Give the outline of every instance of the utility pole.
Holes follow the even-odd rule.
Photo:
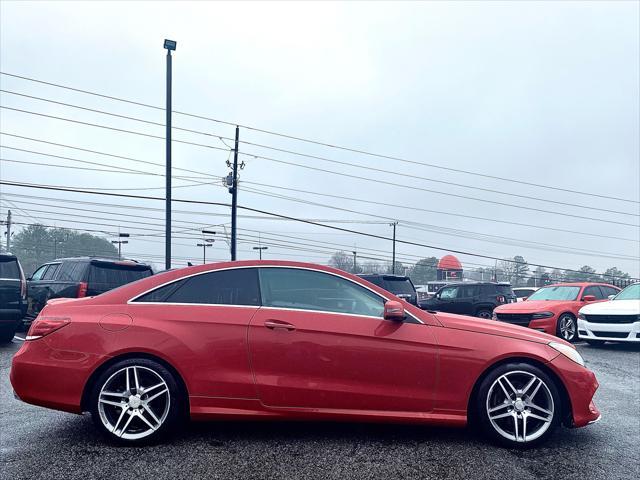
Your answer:
[[[392,274],[395,274],[396,258],[396,227],[399,223],[396,221],[390,224],[393,228],[393,241],[392,260]]]
[[[230,189],[229,190],[232,195],[231,243],[231,260],[236,261],[236,251],[237,229],[237,202],[238,180],[238,161],[239,129],[236,125],[233,170]]]
[[[357,251],[352,251],[353,255],[353,273],[356,274],[357,272]]]
[[[6,248],[7,252],[10,252],[11,242],[11,233],[12,215],[11,210],[8,210],[7,219],[6,224],[7,222],[7,227],[6,234],[7,238],[6,243]]]
[[[121,252],[122,244],[128,244],[128,240],[112,240],[111,243],[113,244],[117,244],[118,246],[118,258],[122,260],[122,254]],[[130,234],[126,233],[119,233],[118,236],[120,238],[126,238],[130,237]]]
[[[171,210],[172,206],[171,197],[172,176],[171,153],[171,135],[172,103],[172,60],[171,51],[175,51],[177,45],[176,41],[165,39],[164,43],[164,47],[167,51],[166,64],[166,181],[165,208],[166,212],[165,227],[165,267],[168,271],[171,267]]]

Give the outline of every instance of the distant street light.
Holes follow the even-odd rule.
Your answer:
[[[165,39],[164,43],[164,47],[167,51],[166,64],[166,161],[166,177],[165,208],[166,212],[165,225],[165,266],[166,270],[171,270],[171,210],[172,206],[171,195],[172,176],[171,155],[171,135],[172,103],[172,61],[171,52],[176,50],[177,42],[172,40]]]
[[[352,251],[353,255],[353,272],[354,274],[357,273],[357,251]]]
[[[121,252],[122,244],[128,244],[128,240],[112,240],[111,243],[113,244],[117,244],[118,246],[118,258],[122,260],[122,254]],[[127,233],[120,233],[119,232],[118,237],[123,238],[129,238],[131,234]]]
[[[213,245],[213,243],[198,243],[197,246],[199,247],[203,247],[203,264],[207,263],[206,262],[206,248],[208,247],[212,247]],[[213,239],[209,239],[205,241],[208,242],[212,242],[214,241]]]
[[[255,246],[254,245],[253,250],[258,250],[259,252],[259,259],[262,260],[262,252],[263,250],[267,250],[269,248],[266,246]]]

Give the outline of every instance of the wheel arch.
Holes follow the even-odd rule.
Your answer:
[[[152,360],[162,365],[170,371],[174,377],[184,397],[186,414],[190,413],[189,398],[189,393],[185,381],[180,373],[170,362],[159,356],[146,352],[126,352],[109,358],[101,364],[92,372],[84,386],[82,394],[80,407],[82,412],[88,411],[89,398],[94,385],[97,380],[102,373],[111,366],[120,361],[135,358],[142,358]]]
[[[477,417],[476,402],[479,388],[485,378],[495,369],[503,365],[511,363],[525,363],[536,367],[545,372],[551,378],[558,390],[561,397],[562,404],[561,421],[564,425],[570,425],[572,422],[572,409],[571,400],[563,382],[560,378],[545,362],[529,357],[509,357],[498,360],[487,367],[479,376],[476,380],[469,396],[467,407],[467,419],[469,424],[474,425]]]

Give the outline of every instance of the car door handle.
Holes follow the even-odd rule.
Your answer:
[[[274,320],[267,320],[264,324],[266,328],[273,329],[284,329],[288,331],[292,331],[295,330],[295,326],[291,324],[285,322]]]

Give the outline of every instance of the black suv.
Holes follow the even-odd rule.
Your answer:
[[[119,260],[87,257],[59,259],[45,264],[39,267],[28,280],[28,310],[24,323],[30,323],[50,298],[78,298],[88,296],[95,296],[125,284],[153,275],[152,269],[149,265],[130,260]]]
[[[421,309],[432,310],[474,316],[482,318],[491,319],[494,308],[504,303],[515,303],[517,299],[510,285],[505,283],[483,282],[462,282],[458,284],[448,285],[439,289],[434,297],[421,303]]]
[[[396,275],[374,274],[360,274],[359,277],[372,283],[380,287],[412,304],[417,306],[417,293],[415,288],[409,277]]]
[[[12,254],[2,253],[0,256],[0,342],[10,342],[13,338],[22,318],[23,318],[26,312],[26,283],[22,268],[16,256]]]

